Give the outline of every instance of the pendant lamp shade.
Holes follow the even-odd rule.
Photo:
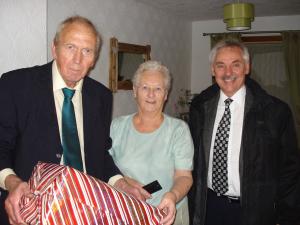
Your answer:
[[[254,19],[254,5],[250,3],[233,3],[231,4],[225,4],[224,7],[224,21],[227,25],[227,30],[236,31],[247,30],[251,29],[251,23]]]

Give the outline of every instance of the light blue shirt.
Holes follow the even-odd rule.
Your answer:
[[[162,198],[163,194],[170,190],[173,185],[173,179],[175,170],[193,170],[193,155],[194,149],[192,140],[188,126],[184,121],[168,116],[164,114],[164,119],[159,128],[152,132],[148,133],[141,133],[134,128],[133,121],[133,114],[114,119],[111,125],[111,136],[113,143],[110,153],[112,156],[116,164],[124,175],[128,176],[135,179],[145,185],[157,179],[162,186],[162,190],[152,194],[152,199],[147,200],[147,202],[155,206],[159,204]],[[186,201],[186,196],[185,198],[181,201]],[[176,205],[179,207],[180,203]]]

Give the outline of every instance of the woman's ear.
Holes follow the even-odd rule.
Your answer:
[[[133,95],[135,99],[136,97],[136,91],[137,91],[135,86],[133,86]]]

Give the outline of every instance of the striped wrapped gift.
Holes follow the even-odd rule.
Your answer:
[[[23,198],[21,202],[21,214],[25,222],[29,224],[66,225],[90,225],[94,224],[113,225],[158,225],[163,215],[158,209],[144,202],[140,201],[117,190],[103,182],[69,167],[53,164],[39,162],[35,167],[32,175],[29,181],[30,188],[34,194],[34,198]]]

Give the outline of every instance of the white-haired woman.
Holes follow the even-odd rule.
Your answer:
[[[157,206],[165,211],[167,215],[160,222],[165,225],[172,224],[188,225],[189,223],[187,200],[186,196],[193,182],[191,173],[193,165],[193,145],[188,126],[183,121],[169,116],[163,113],[164,104],[167,98],[171,80],[168,69],[160,63],[156,61],[148,61],[140,65],[133,78],[133,91],[135,99],[137,103],[137,112],[133,114],[114,119],[111,126],[111,137],[113,141],[113,145],[110,152],[115,162],[130,183],[139,188],[148,203]],[[162,190],[156,192],[151,195],[142,188],[142,186],[156,180],[162,185]]]

